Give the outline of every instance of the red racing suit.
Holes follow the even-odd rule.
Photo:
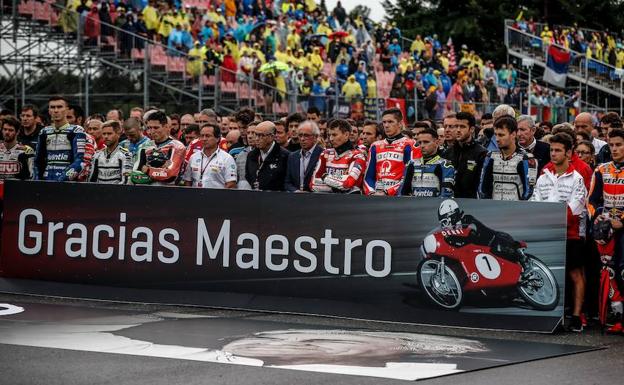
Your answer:
[[[353,147],[352,143],[349,141],[337,148],[333,148],[325,149],[320,156],[310,184],[311,191],[316,192],[325,192],[358,193],[361,191],[361,187],[364,170],[366,166],[366,156],[358,149]]]
[[[157,184],[174,184],[182,171],[186,150],[185,146],[179,141],[170,137],[162,143],[156,143],[156,147],[152,147],[141,149],[137,165],[136,170],[141,171],[143,166],[149,166],[147,174]]]
[[[612,161],[600,165],[596,168],[592,180],[588,201],[588,211],[592,224],[601,213],[610,217],[617,217],[624,222],[624,164],[617,164]],[[617,276],[621,276],[624,272],[623,266],[624,262],[622,246],[624,242],[622,229],[615,230],[609,240],[605,243],[597,242],[597,246],[603,263],[610,272],[610,284],[611,288],[609,297],[612,302],[622,302],[624,299],[618,286],[617,280]]]
[[[371,145],[368,156],[368,162],[364,178],[363,188],[366,195],[371,195],[377,192],[382,192],[386,195],[394,196],[397,195],[401,186],[406,164],[412,159],[422,158],[420,148],[416,147],[414,140],[400,134],[392,138],[388,138],[376,142]]]

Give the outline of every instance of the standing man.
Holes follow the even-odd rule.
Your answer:
[[[583,327],[580,316],[585,293],[585,278],[583,270],[584,263],[585,211],[587,192],[583,178],[575,169],[569,161],[573,148],[572,139],[566,134],[560,133],[553,136],[550,140],[550,153],[551,163],[544,169],[544,173],[538,178],[531,201],[558,202],[567,202],[567,230],[566,253],[566,267],[574,287],[574,302],[571,325],[571,329],[578,332],[582,331]]]
[[[179,176],[184,163],[184,158],[186,150],[185,146],[180,142],[171,137],[167,117],[163,111],[153,111],[147,117],[146,122],[146,126],[148,134],[155,144],[155,147],[146,148],[141,150],[136,168],[140,173],[133,172],[131,179],[134,184],[141,184],[155,182],[162,185],[173,185]]]
[[[362,181],[366,164],[366,157],[360,150],[355,147],[350,139],[351,126],[345,119],[335,119],[330,122],[329,127],[329,139],[333,148],[325,149],[320,157],[319,162],[314,172],[314,177],[311,183],[311,190],[315,192],[356,193],[360,193]]]
[[[123,123],[124,119],[123,118],[123,112],[119,109],[112,109],[108,111],[106,115],[106,119],[107,121],[114,120],[119,121],[117,122]]]
[[[3,184],[5,179],[19,179],[23,180],[31,178],[33,170],[33,163],[34,151],[28,146],[17,142],[18,133],[20,129],[20,123],[13,117],[6,117],[0,121],[1,123],[2,142],[0,142],[0,210],[3,197]]]
[[[612,158],[611,162],[601,164],[595,170],[591,184],[588,201],[588,209],[591,221],[594,225],[594,238],[597,244],[603,266],[610,271],[610,287],[609,298],[611,302],[611,308],[618,321],[607,331],[617,333],[623,333],[624,310],[622,293],[624,256],[622,256],[624,252],[624,195],[624,129],[614,129],[608,135],[609,145]],[[606,224],[606,231],[597,232],[596,228],[603,228]]]
[[[495,136],[499,150],[489,152],[484,161],[478,193],[479,198],[483,199],[506,200],[514,201],[521,200],[527,200],[531,197],[537,177],[537,162],[533,156],[525,151],[517,145],[517,122],[513,117],[505,115],[497,119],[494,124]]]
[[[581,131],[587,133],[592,140],[592,143],[595,149],[595,154],[597,155],[602,147],[606,145],[607,143],[597,138],[593,137],[592,132],[595,127],[594,121],[594,117],[590,113],[586,112],[582,112],[575,117],[574,124],[575,132]]]
[[[520,147],[527,152],[532,154],[538,163],[538,175],[541,175],[542,170],[547,163],[550,162],[550,147],[548,143],[539,141],[535,138],[535,133],[537,128],[531,116],[527,115],[522,115],[517,118],[518,132],[517,136]]]
[[[402,134],[403,124],[402,125],[403,117],[401,110],[393,108],[384,111],[382,115],[382,122],[386,139],[374,143],[370,148],[363,186],[365,195],[385,195],[394,196],[398,194],[401,184],[406,164],[413,158],[423,158],[419,149],[415,147],[415,141],[406,137]]]
[[[133,169],[132,155],[128,150],[119,145],[119,140],[121,133],[121,125],[119,121],[115,120],[109,120],[103,123],[102,122],[101,133],[105,144],[105,148],[97,151],[93,159],[89,181],[91,182],[109,184],[128,184],[128,179]]]
[[[287,168],[289,152],[278,145],[274,140],[275,130],[275,126],[273,122],[269,121],[263,121],[255,127],[255,140],[256,148],[251,151],[247,156],[245,177],[254,190],[283,191]]]
[[[52,121],[51,125],[42,129],[38,139],[37,150],[34,165],[34,178],[39,180],[70,181],[76,180],[83,167],[83,160],[85,153],[86,134],[81,126],[69,124],[67,120],[68,104],[65,98],[61,96],[54,96],[49,99],[49,114]]]
[[[449,161],[441,157],[439,152],[437,131],[431,128],[427,128],[419,132],[417,136],[422,154],[422,158],[413,159],[408,163],[403,180],[403,185],[401,189],[401,195],[420,197],[433,197],[452,198],[453,194],[455,175],[455,169]]]
[[[455,187],[454,194],[456,198],[476,198],[478,189],[481,171],[484,159],[488,151],[474,140],[475,124],[475,119],[472,114],[465,112],[461,112],[456,115],[457,135],[457,139],[455,144],[448,152],[444,153],[444,158],[450,160],[456,170]]]
[[[96,117],[90,117],[86,124],[86,130],[88,134],[92,136],[95,142],[95,150],[98,151],[106,148],[105,140],[102,133],[103,121]]]
[[[294,113],[288,116],[286,124],[288,125],[288,130],[290,137],[288,144],[285,149],[291,152],[297,151],[301,148],[298,141],[297,129],[300,123],[301,123],[305,120],[304,116],[298,113]]]
[[[383,126],[375,121],[373,120],[366,120],[363,125],[361,135],[360,133],[360,138],[361,143],[358,147],[363,153],[366,157],[370,148],[374,142],[382,140],[384,136]]]
[[[135,164],[138,160],[140,151],[146,148],[155,146],[154,142],[143,134],[142,124],[140,119],[131,117],[124,122],[124,132],[126,135],[127,139],[121,142],[119,145],[129,151],[131,155],[133,164]]]
[[[221,138],[221,133],[219,125],[214,123],[207,123],[202,126],[200,133],[200,139],[203,145],[202,151],[196,152],[189,159],[183,178],[185,185],[203,188],[231,189],[236,188],[237,178],[237,167],[233,157],[225,151],[219,148],[218,144]]]
[[[37,107],[31,104],[27,104],[22,107],[20,115],[21,125],[21,129],[18,134],[18,142],[29,147],[34,151],[36,151],[38,141],[38,137],[41,130],[42,126],[37,123],[37,119],[39,115]]]
[[[455,114],[450,114],[445,116],[443,120],[444,136],[444,143],[442,147],[442,151],[446,157],[446,152],[450,151],[450,150],[455,143],[457,139],[457,135],[456,116]]]
[[[291,192],[310,192],[310,183],[314,171],[318,162],[320,154],[323,152],[323,148],[317,144],[320,133],[318,126],[314,121],[308,120],[300,124],[298,128],[298,136],[301,149],[290,153],[288,159],[288,164],[285,182],[285,190]]]

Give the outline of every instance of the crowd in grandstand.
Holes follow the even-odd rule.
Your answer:
[[[138,184],[314,193],[334,193],[416,197],[472,198],[518,201],[524,200],[568,202],[568,235],[567,264],[573,288],[571,329],[581,331],[585,320],[583,310],[592,314],[595,297],[590,289],[585,308],[585,280],[597,287],[593,262],[601,260],[605,267],[612,268],[611,299],[616,319],[612,331],[622,333],[622,301],[616,281],[620,279],[623,208],[621,196],[624,177],[624,132],[621,118],[615,113],[605,114],[599,121],[589,113],[579,113],[572,124],[535,123],[531,116],[520,115],[509,105],[501,104],[490,114],[484,114],[478,122],[470,112],[450,113],[438,122],[427,118],[408,127],[400,110],[395,108],[384,111],[380,120],[325,119],[318,109],[310,107],[305,116],[297,113],[276,121],[266,120],[252,109],[244,108],[229,116],[221,116],[208,109],[185,115],[167,114],[157,108],[131,108],[128,118],[118,109],[86,117],[80,106],[68,103],[63,96],[49,99],[48,115],[40,114],[34,105],[23,105],[19,119],[9,111],[2,111],[1,178],[124,184]]]
[[[376,23],[358,16],[352,20],[340,3],[331,11],[311,0],[261,2],[245,1],[168,2],[164,1],[101,2],[89,0],[71,0],[60,24],[67,33],[81,27],[88,46],[115,37],[121,54],[130,56],[133,49],[143,49],[145,41],[131,34],[162,43],[168,55],[187,57],[186,70],[188,76],[195,79],[204,74],[210,76],[220,69],[220,79],[225,83],[244,83],[252,77],[254,87],[263,92],[267,112],[272,112],[272,104],[295,98],[306,107],[314,106],[324,113],[334,110],[336,96],[347,102],[377,98],[390,98],[411,101],[405,106],[410,121],[417,120],[412,101],[419,100],[422,109],[418,115],[438,120],[448,113],[460,111],[462,105],[471,104],[478,115],[492,111],[496,104],[505,103],[520,109],[527,108],[527,92],[521,93],[518,72],[512,65],[499,65],[484,59],[464,44],[456,54],[452,40],[441,42],[438,36],[416,36],[412,42],[402,38],[401,31],[392,23]],[[531,102],[532,107],[549,109],[548,119],[555,123],[564,121],[569,108],[578,108],[575,97],[536,86]],[[71,21],[76,11],[80,19]],[[116,26],[117,30],[110,28],[108,24]]]

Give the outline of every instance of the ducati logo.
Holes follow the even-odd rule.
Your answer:
[[[391,162],[387,161],[385,161],[381,164],[380,171],[380,176],[382,177],[391,176],[394,174],[392,173],[391,172]]]

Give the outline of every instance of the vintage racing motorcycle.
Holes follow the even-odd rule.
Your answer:
[[[437,229],[426,236],[421,247],[423,259],[418,266],[417,275],[421,290],[433,304],[446,309],[460,309],[466,292],[480,292],[485,295],[502,291],[516,293],[527,303],[535,309],[547,311],[555,308],[559,301],[559,288],[556,280],[549,268],[535,256],[525,253],[526,243],[512,241],[517,247],[514,251],[516,258],[511,258],[501,251],[500,245],[494,244],[488,246],[474,244],[472,229],[467,225],[458,227]],[[510,239],[509,234],[501,233]]]

